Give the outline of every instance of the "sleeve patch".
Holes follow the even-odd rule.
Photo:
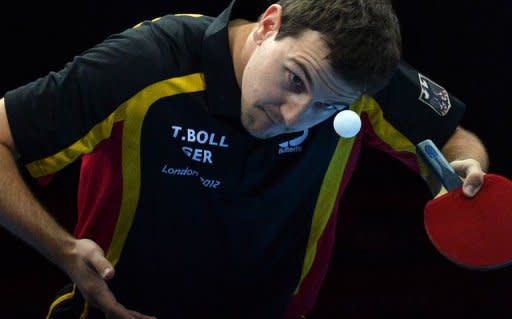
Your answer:
[[[435,112],[441,116],[445,116],[451,108],[451,104],[448,92],[442,87],[425,76],[418,73],[421,90],[420,95],[418,99],[432,108]]]

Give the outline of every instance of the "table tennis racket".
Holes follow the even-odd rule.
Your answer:
[[[484,183],[479,192],[472,198],[466,197],[462,191],[462,181],[433,142],[428,139],[416,145],[417,152],[432,173],[436,176],[448,192],[431,200],[426,205],[424,211],[424,223],[426,231],[432,243],[440,253],[453,262],[466,268],[482,270],[494,269],[502,267],[512,263],[512,181],[502,176],[488,173],[484,177]]]

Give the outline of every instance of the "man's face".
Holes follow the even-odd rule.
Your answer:
[[[349,85],[335,74],[326,59],[329,51],[319,32],[308,30],[298,38],[288,37],[275,41],[275,33],[270,34],[258,45],[249,59],[243,74],[241,89],[242,93],[241,120],[243,125],[250,134],[258,138],[269,138],[280,134],[303,131],[325,120],[342,108],[351,103],[360,96],[361,91]]]

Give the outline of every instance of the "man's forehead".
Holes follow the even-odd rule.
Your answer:
[[[344,79],[343,76],[334,71],[329,58],[330,51],[320,32],[311,30],[307,30],[297,39],[290,51],[289,59],[299,67],[303,72],[307,81],[311,83],[314,87],[320,88],[327,101],[337,101],[352,102],[359,98],[364,92],[364,87],[355,85]]]
[[[338,77],[338,84],[334,87],[332,89],[335,93],[336,94],[338,99],[348,100],[353,102],[355,100],[362,96],[364,92],[364,88],[361,86],[356,86],[350,83],[342,78]]]
[[[364,88],[353,84],[346,80],[340,75],[333,71],[332,67],[329,66],[322,70],[318,71],[317,76],[312,80],[317,82],[313,84],[318,88],[318,93],[327,101],[325,102],[334,104],[337,103],[350,104],[362,96],[364,92]]]

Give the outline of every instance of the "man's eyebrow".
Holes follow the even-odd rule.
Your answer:
[[[299,67],[305,75],[307,81],[310,87],[312,84],[312,78],[308,70],[305,65],[301,62],[297,60],[298,59],[292,57],[291,60],[294,63],[299,66]]]

